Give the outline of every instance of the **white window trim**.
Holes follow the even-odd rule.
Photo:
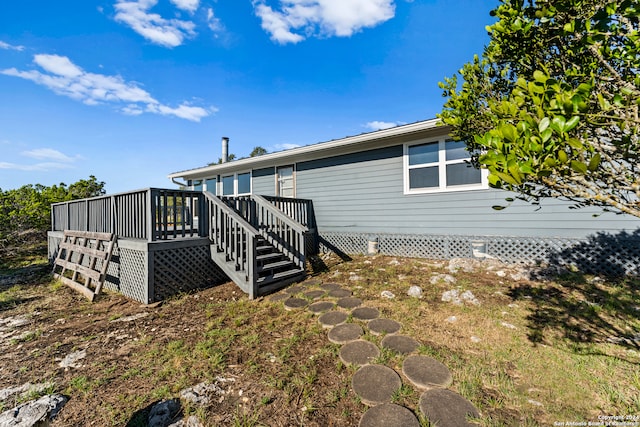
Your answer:
[[[247,170],[245,171],[241,171],[230,174],[220,175],[220,178],[217,184],[220,186],[220,195],[225,196],[233,196],[231,197],[246,195],[251,195],[253,188],[252,170]],[[238,176],[249,173],[250,192],[246,193],[238,193]],[[223,182],[224,178],[229,176],[233,176],[233,194],[224,194],[224,187]]]
[[[279,173],[279,168],[292,167],[293,192],[292,198],[296,197],[297,188],[296,181],[296,163],[292,164],[284,164],[275,166],[275,192],[277,197],[284,197],[280,194]]]
[[[403,169],[404,191],[405,195],[437,193],[445,193],[462,191],[479,190],[488,189],[488,171],[481,168],[481,182],[478,184],[461,185],[446,187],[446,165],[465,163],[465,159],[446,160],[445,142],[450,139],[448,136],[435,139],[426,139],[403,144]],[[439,181],[439,187],[434,187],[410,189],[409,169],[428,167],[434,167],[438,167]],[[438,142],[438,162],[427,163],[416,165],[409,165],[409,147],[431,143]]]

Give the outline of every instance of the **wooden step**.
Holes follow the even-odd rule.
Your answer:
[[[266,264],[258,268],[258,272],[260,273],[266,271],[279,269],[285,267],[292,266],[290,267],[295,267],[294,263],[288,259],[285,260]]]
[[[268,253],[256,256],[256,260],[258,263],[275,259],[282,258],[285,256],[279,252],[271,252],[273,253]]]
[[[300,269],[297,268],[293,269],[287,270],[274,274],[273,276],[261,277],[257,281],[260,287],[272,283],[279,283],[289,279],[293,279],[297,280],[300,276],[304,276],[305,272]],[[285,286],[285,284],[282,285]]]

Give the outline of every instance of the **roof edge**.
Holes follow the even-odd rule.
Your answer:
[[[308,145],[253,157],[246,158],[225,163],[201,167],[173,173],[167,175],[169,179],[196,177],[212,172],[221,171],[231,168],[236,169],[249,168],[255,164],[276,162],[277,160],[289,157],[300,156],[352,146],[367,141],[375,141],[414,133],[434,129],[442,124],[439,118],[436,118],[381,130],[364,133],[357,135]]]

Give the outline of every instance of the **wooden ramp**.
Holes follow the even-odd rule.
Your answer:
[[[73,289],[83,294],[91,301],[99,294],[106,278],[107,270],[110,262],[116,239],[115,233],[105,233],[65,230],[63,239],[59,247],[58,254],[54,263],[53,272],[54,277],[60,280]]]

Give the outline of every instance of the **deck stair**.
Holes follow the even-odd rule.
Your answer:
[[[252,298],[268,293],[294,282],[302,280],[305,276],[305,246],[306,236],[309,232],[307,227],[295,221],[266,199],[260,196],[252,196],[229,198],[221,198],[205,191],[205,197],[208,208],[208,225],[212,259],[238,286]]]

